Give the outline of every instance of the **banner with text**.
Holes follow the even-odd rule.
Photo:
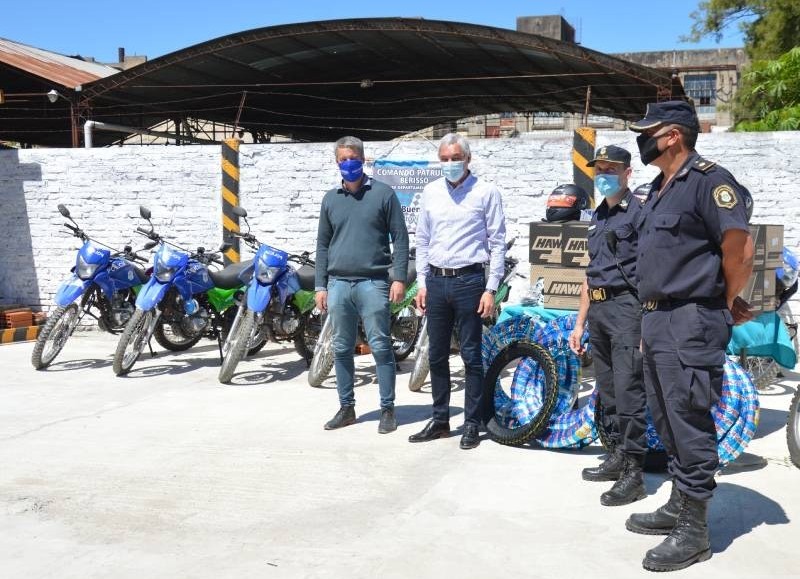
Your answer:
[[[387,184],[394,190],[398,198],[404,214],[406,223],[409,233],[415,233],[420,207],[420,196],[425,185],[437,179],[442,175],[439,163],[426,161],[406,161],[379,159],[374,162],[373,169],[373,177],[377,180]]]

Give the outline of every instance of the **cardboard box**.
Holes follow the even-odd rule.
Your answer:
[[[754,270],[746,285],[739,294],[740,297],[749,303],[752,312],[757,313],[763,312],[764,300],[764,270]]]
[[[539,278],[543,278],[543,305],[547,308],[578,310],[580,306],[580,295],[582,286],[586,277],[585,269],[574,267],[531,265],[531,284],[535,285]]]
[[[765,269],[762,273],[763,300],[762,307],[762,312],[775,311],[777,308],[777,281],[775,269]]]
[[[583,268],[587,267],[589,263],[588,240],[588,229],[589,223],[585,222],[568,222],[564,224],[564,231],[562,235],[562,254],[561,265],[565,267],[579,267]]]
[[[755,224],[750,224],[750,231],[753,239],[755,251],[754,258],[754,270],[772,269],[777,268],[782,266],[783,235],[783,225]]]
[[[588,246],[588,222],[574,222],[558,223],[534,222],[530,223],[529,244],[529,261],[530,265],[573,267],[583,268],[587,266],[589,261]]]
[[[557,266],[561,264],[561,252],[563,225],[558,223],[531,222],[529,234],[529,261],[531,265],[550,265]]]

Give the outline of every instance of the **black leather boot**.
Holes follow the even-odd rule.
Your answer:
[[[598,467],[586,468],[582,469],[582,476],[583,480],[597,482],[610,481],[614,481],[618,480],[622,473],[624,465],[624,457],[621,450],[618,446]]]
[[[649,513],[636,513],[631,515],[626,522],[626,527],[629,531],[640,534],[653,535],[668,535],[672,530],[677,522],[681,506],[681,495],[674,480],[673,479],[671,493],[668,502],[653,512]]]
[[[620,506],[632,503],[642,499],[647,496],[643,478],[643,471],[644,455],[639,456],[629,455],[624,455],[624,466],[622,474],[609,491],[604,492],[601,496],[600,503],[605,506]]]
[[[356,422],[356,418],[354,408],[354,406],[341,406],[333,418],[324,425],[324,430],[331,430],[341,428],[352,424]]]
[[[681,508],[677,522],[671,533],[661,544],[647,552],[643,562],[643,568],[652,571],[673,571],[685,568],[696,562],[708,560],[711,556],[711,552],[707,521],[707,510],[708,502],[691,498],[681,492]]]

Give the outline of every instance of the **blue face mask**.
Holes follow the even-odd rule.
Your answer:
[[[347,182],[357,182],[363,176],[363,162],[359,159],[347,159],[338,164],[342,178]]]
[[[621,188],[619,175],[609,174],[601,174],[595,176],[594,180],[595,186],[602,196],[609,197],[614,195],[619,192]]]
[[[452,183],[456,182],[464,175],[465,169],[465,161],[449,161],[447,162],[441,162],[442,173],[445,178]]]

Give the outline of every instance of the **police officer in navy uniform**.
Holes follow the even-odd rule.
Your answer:
[[[746,302],[737,296],[752,273],[753,243],[748,230],[746,206],[749,193],[723,168],[701,157],[694,149],[700,127],[693,107],[683,100],[649,104],[644,119],[630,126],[640,134],[637,141],[643,163],[656,165],[662,172],[654,180],[638,221],[639,245],[637,264],[638,292],[643,304],[642,347],[648,404],[657,430],[669,456],[673,487],[669,502],[654,512],[629,516],[625,526],[635,533],[668,535],[662,543],[647,552],[642,565],[651,571],[673,571],[711,557],[706,508],[716,485],[713,477],[719,465],[714,421],[710,409],[720,398],[726,349],[733,325],[751,318]]]
[[[621,147],[610,145],[597,150],[595,157],[586,165],[595,169],[595,187],[604,199],[597,207],[588,228],[588,245],[590,261],[587,268],[576,325],[569,338],[570,348],[578,355],[583,354],[581,339],[587,317],[598,391],[613,448],[607,459],[597,467],[583,469],[582,478],[589,481],[616,481],[612,488],[601,495],[601,504],[611,507],[628,504],[646,497],[642,470],[647,449],[646,436],[646,399],[642,376],[641,337],[641,308],[636,289],[637,234],[635,225],[641,209],[641,203],[628,188],[631,154]]]

